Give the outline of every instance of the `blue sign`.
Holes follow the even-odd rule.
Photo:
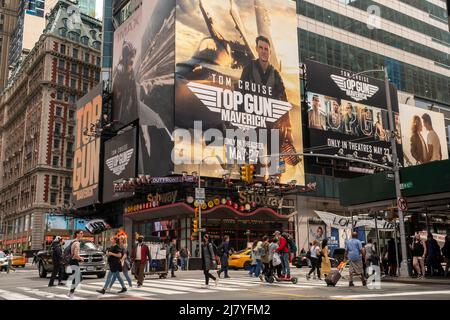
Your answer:
[[[84,230],[86,229],[86,225],[88,221],[89,220],[81,219],[75,219],[74,228],[76,230]]]
[[[48,230],[54,229],[61,230],[67,230],[68,228],[68,220],[63,216],[61,216],[47,215],[47,222]]]
[[[330,256],[332,257],[336,248],[339,248],[339,229],[335,228],[331,228],[331,235],[329,238],[328,245],[330,252]]]

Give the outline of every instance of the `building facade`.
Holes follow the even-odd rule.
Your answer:
[[[100,80],[101,58],[100,54],[101,24],[98,20],[82,14],[82,24],[77,31],[68,31],[65,26],[68,16],[67,10],[70,5],[69,1],[60,1],[50,13],[48,23],[39,41],[25,58],[11,78],[8,86],[0,97],[0,185],[1,227],[3,238],[0,247],[22,250],[35,250],[42,249],[45,236],[53,236],[48,227],[48,215],[52,210],[70,205],[71,200],[71,182],[75,134],[76,101],[97,84]]]
[[[0,2],[0,92],[3,91],[7,81],[9,72],[8,69],[9,64],[8,61],[11,38],[16,22],[17,18],[18,2],[13,0],[7,0]]]

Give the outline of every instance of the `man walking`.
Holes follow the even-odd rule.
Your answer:
[[[221,265],[221,267],[219,271],[218,272],[218,277],[220,278],[221,273],[224,272],[224,278],[230,278],[228,274],[228,267],[229,249],[230,251],[229,244],[229,236],[225,235],[224,237],[224,241],[222,243],[218,248]]]
[[[147,263],[150,259],[150,252],[148,246],[143,243],[144,238],[141,234],[138,238],[138,242],[137,246],[133,250],[131,259],[134,266],[135,276],[137,279],[138,288],[143,285],[144,277],[144,271]]]
[[[361,240],[357,239],[358,235],[357,232],[353,232],[350,240],[345,240],[345,255],[347,260],[349,260],[349,264],[350,268],[349,273],[349,286],[354,287],[353,278],[354,275],[359,275],[361,279],[363,286],[366,286],[366,280],[364,276],[363,264],[362,260],[363,250]]]
[[[76,230],[74,239],[70,245],[70,250],[71,256],[69,262],[69,264],[73,272],[71,277],[69,279],[68,283],[71,283],[71,287],[68,296],[71,299],[73,299],[75,290],[81,281],[81,272],[79,262],[83,262],[84,260],[80,255],[80,241],[83,236],[83,231],[79,230]]]
[[[58,274],[58,285],[65,285],[62,282],[63,275],[64,271],[64,267],[61,260],[62,258],[62,239],[60,236],[56,236],[51,246],[52,256],[53,265],[53,269],[50,280],[48,286],[50,287],[55,286],[54,282]]]
[[[281,235],[280,231],[275,231],[274,235],[279,241],[279,247],[275,250],[281,255],[282,267],[282,273],[281,277],[289,279],[290,277],[289,255],[289,250],[287,241],[284,236],[283,238]]]
[[[187,261],[188,261],[189,253],[187,249],[188,248],[182,247],[179,254],[180,255],[181,265],[181,270],[187,270],[188,266]]]
[[[177,250],[176,249],[176,238],[172,239],[168,247],[168,257],[169,265],[168,263],[169,268],[171,271],[171,277],[176,277],[175,272],[176,254]]]
[[[121,247],[120,249],[119,242],[119,238],[111,237],[111,247],[107,250],[106,254],[108,258],[109,271],[104,287],[100,290],[96,291],[104,295],[106,293],[106,289],[110,288],[114,283],[117,278],[122,288],[118,293],[123,293],[127,291],[126,287],[120,274],[123,270],[122,267],[121,260],[123,256],[123,251]]]

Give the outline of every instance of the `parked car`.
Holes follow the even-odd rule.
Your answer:
[[[13,254],[12,266],[15,267],[20,267],[25,268],[25,266],[27,262],[27,260],[23,255],[19,254]]]
[[[99,278],[104,278],[106,274],[106,257],[102,250],[98,247],[91,241],[81,240],[80,243],[80,256],[84,258],[84,262],[80,262],[80,267],[82,275],[95,275]],[[36,256],[36,262],[38,267],[39,277],[46,278],[47,274],[53,272],[53,267],[52,254],[50,248],[47,250],[43,250],[38,252]],[[63,250],[72,243],[73,240],[67,240],[63,246]],[[67,279],[69,275],[65,274],[64,278]]]
[[[251,265],[251,249],[246,249],[239,251],[231,255],[230,256],[228,261],[229,263],[229,268],[234,269],[242,269],[249,270]]]
[[[6,254],[2,251],[0,251],[0,272],[3,271],[7,271],[8,265]]]

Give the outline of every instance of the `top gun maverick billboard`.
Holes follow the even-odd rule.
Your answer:
[[[308,122],[310,147],[314,148],[314,152],[320,154],[336,155],[374,162],[392,166],[392,154],[388,131],[389,125],[384,82],[364,75],[355,75],[354,73],[308,60],[306,64],[307,68],[307,86]],[[401,146],[401,131],[398,110],[397,92],[394,86],[390,84],[390,92],[394,117],[398,156],[401,163],[403,158]]]
[[[239,172],[239,164],[252,163],[256,165],[257,173],[264,175],[276,173],[280,159],[270,159],[266,155],[302,152],[302,143],[297,28],[297,20],[295,2],[286,0],[189,0],[178,0],[176,15],[176,69],[175,124],[178,128],[191,129],[193,140],[175,138],[175,154],[184,158],[193,158],[195,163],[201,163],[204,158],[216,158],[206,160],[201,169],[202,175],[221,177],[224,172]],[[295,180],[299,183],[304,183],[303,163],[298,156],[283,157],[286,169],[281,175],[281,183]],[[178,164],[175,172],[199,170],[197,164]],[[201,138],[193,137],[199,132],[196,128],[209,131]],[[201,124],[193,124],[201,120]]]
[[[113,113],[121,128],[139,119],[139,172],[162,177],[172,171],[176,173],[198,171],[198,165],[207,157],[215,158],[214,163],[201,166],[201,176],[221,177],[225,171],[238,172],[241,163],[254,163],[262,174],[272,173],[280,163],[280,159],[261,157],[265,154],[294,153],[303,151],[302,143],[297,29],[296,2],[284,0],[145,0],[137,9],[116,31],[114,37],[114,68],[113,72],[114,102]],[[300,184],[304,183],[303,161],[297,156],[284,157],[281,183],[295,180]]]

